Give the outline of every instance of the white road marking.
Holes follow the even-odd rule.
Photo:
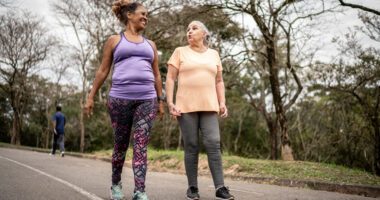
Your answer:
[[[0,156],[0,158],[10,161],[24,167],[29,169],[46,176],[63,184],[71,188],[85,196],[92,200],[104,200],[96,195],[86,191],[83,189],[66,181],[49,174],[37,169],[27,165],[11,159],[4,157]]]
[[[264,196],[264,194],[262,193],[255,192],[246,190],[242,190],[236,189],[229,187],[228,187],[230,191],[242,192],[243,193],[253,194],[257,196]],[[215,188],[215,186],[211,185],[210,184],[209,188]]]

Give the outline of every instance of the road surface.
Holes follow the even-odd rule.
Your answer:
[[[52,157],[46,153],[42,153],[29,151],[4,148],[0,148],[0,200],[92,200],[109,199],[109,194],[111,171],[111,163],[98,160],[80,158],[68,156],[62,158],[57,155]],[[234,194],[237,200],[345,200],[356,200],[375,199],[360,196],[313,190],[252,183],[228,180],[225,181],[230,188],[232,194]],[[187,181],[185,176],[176,174],[152,172],[147,173],[146,192],[151,200],[184,200],[187,187]],[[199,177],[199,184],[201,200],[210,200],[214,199],[214,190],[211,177]],[[123,182],[123,190],[126,195],[127,199],[131,199],[133,190],[133,175],[130,166],[126,166],[123,170],[122,180]]]

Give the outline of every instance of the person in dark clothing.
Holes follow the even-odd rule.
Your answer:
[[[56,112],[53,117],[52,119],[53,123],[53,130],[54,134],[53,141],[53,145],[51,155],[55,155],[55,152],[57,148],[57,145],[59,145],[60,151],[61,153],[61,157],[64,157],[64,150],[65,152],[64,145],[64,128],[66,123],[66,119],[64,115],[61,111],[61,106],[57,106],[56,108]]]

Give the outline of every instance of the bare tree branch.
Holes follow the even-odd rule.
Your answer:
[[[362,10],[368,12],[372,13],[376,15],[380,15],[380,11],[375,10],[371,8],[366,7],[361,5],[355,4],[347,3],[342,0],[339,0],[340,4],[343,6],[349,7]]]
[[[10,0],[0,0],[0,7],[10,7],[12,5],[12,1]]]

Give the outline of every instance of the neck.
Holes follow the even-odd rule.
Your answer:
[[[126,28],[126,32],[134,36],[136,36],[140,35],[140,30],[138,30],[134,27],[129,24],[127,24]]]
[[[196,51],[201,52],[205,52],[203,51],[207,50],[207,45],[206,47],[203,43],[203,41],[199,41],[201,42],[191,43],[189,44],[190,48],[191,48]]]

